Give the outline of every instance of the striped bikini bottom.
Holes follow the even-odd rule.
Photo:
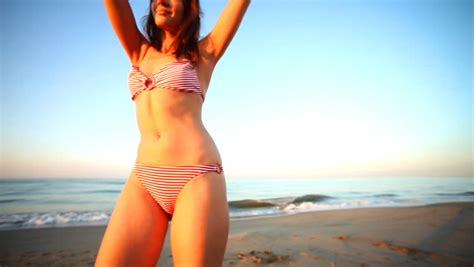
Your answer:
[[[134,170],[138,178],[144,187],[168,215],[168,220],[171,220],[174,210],[176,200],[178,195],[185,184],[198,175],[209,172],[215,172],[220,174],[223,170],[222,166],[219,164],[207,164],[183,166],[160,166],[146,165],[138,163],[135,163]]]

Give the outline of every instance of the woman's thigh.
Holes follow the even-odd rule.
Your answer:
[[[133,171],[132,171],[116,203],[102,240],[96,261],[96,266],[155,266],[159,258],[168,226],[168,222],[167,215],[144,188]]]
[[[190,266],[197,267],[201,266],[212,267],[221,266],[224,256],[227,243],[229,228],[229,215],[226,192],[226,184],[224,175],[213,172],[209,172],[195,177],[186,184],[178,196],[175,206],[170,232],[171,246],[173,258],[174,266],[179,267]]]

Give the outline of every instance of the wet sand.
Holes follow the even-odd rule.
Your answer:
[[[474,202],[440,204],[420,207],[386,208],[371,208],[329,211],[309,212],[277,217],[267,217],[231,220],[229,238],[223,266],[387,266],[474,266]],[[49,228],[0,231],[0,266],[92,266],[103,234],[105,230],[105,226],[88,226],[83,227]],[[170,248],[169,231],[157,266],[172,266],[172,257]]]

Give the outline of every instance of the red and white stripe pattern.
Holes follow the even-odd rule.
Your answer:
[[[186,183],[198,175],[208,172],[215,172],[220,173],[224,170],[220,164],[210,165],[212,164],[206,164],[186,166],[158,166],[146,165],[138,163],[135,163],[134,170],[137,176],[145,188],[163,209],[166,212],[172,217],[174,210],[176,199],[179,193]]]
[[[155,88],[161,88],[181,92],[193,93],[200,94],[204,102],[204,97],[198,78],[197,73],[190,60],[186,59],[180,59],[182,60],[170,62],[166,64],[160,69],[150,76],[148,76],[142,72],[138,66],[132,65],[129,75],[128,83],[132,101],[142,92],[145,90],[151,90]]]

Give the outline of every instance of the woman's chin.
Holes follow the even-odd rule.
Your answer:
[[[167,24],[166,22],[166,18],[164,18],[160,16],[158,17],[156,17],[155,20],[155,24],[156,26],[161,28],[162,27],[166,25]]]
[[[163,30],[169,30],[173,28],[172,20],[171,22],[169,19],[161,17],[159,17],[155,19],[155,25],[159,28]]]

